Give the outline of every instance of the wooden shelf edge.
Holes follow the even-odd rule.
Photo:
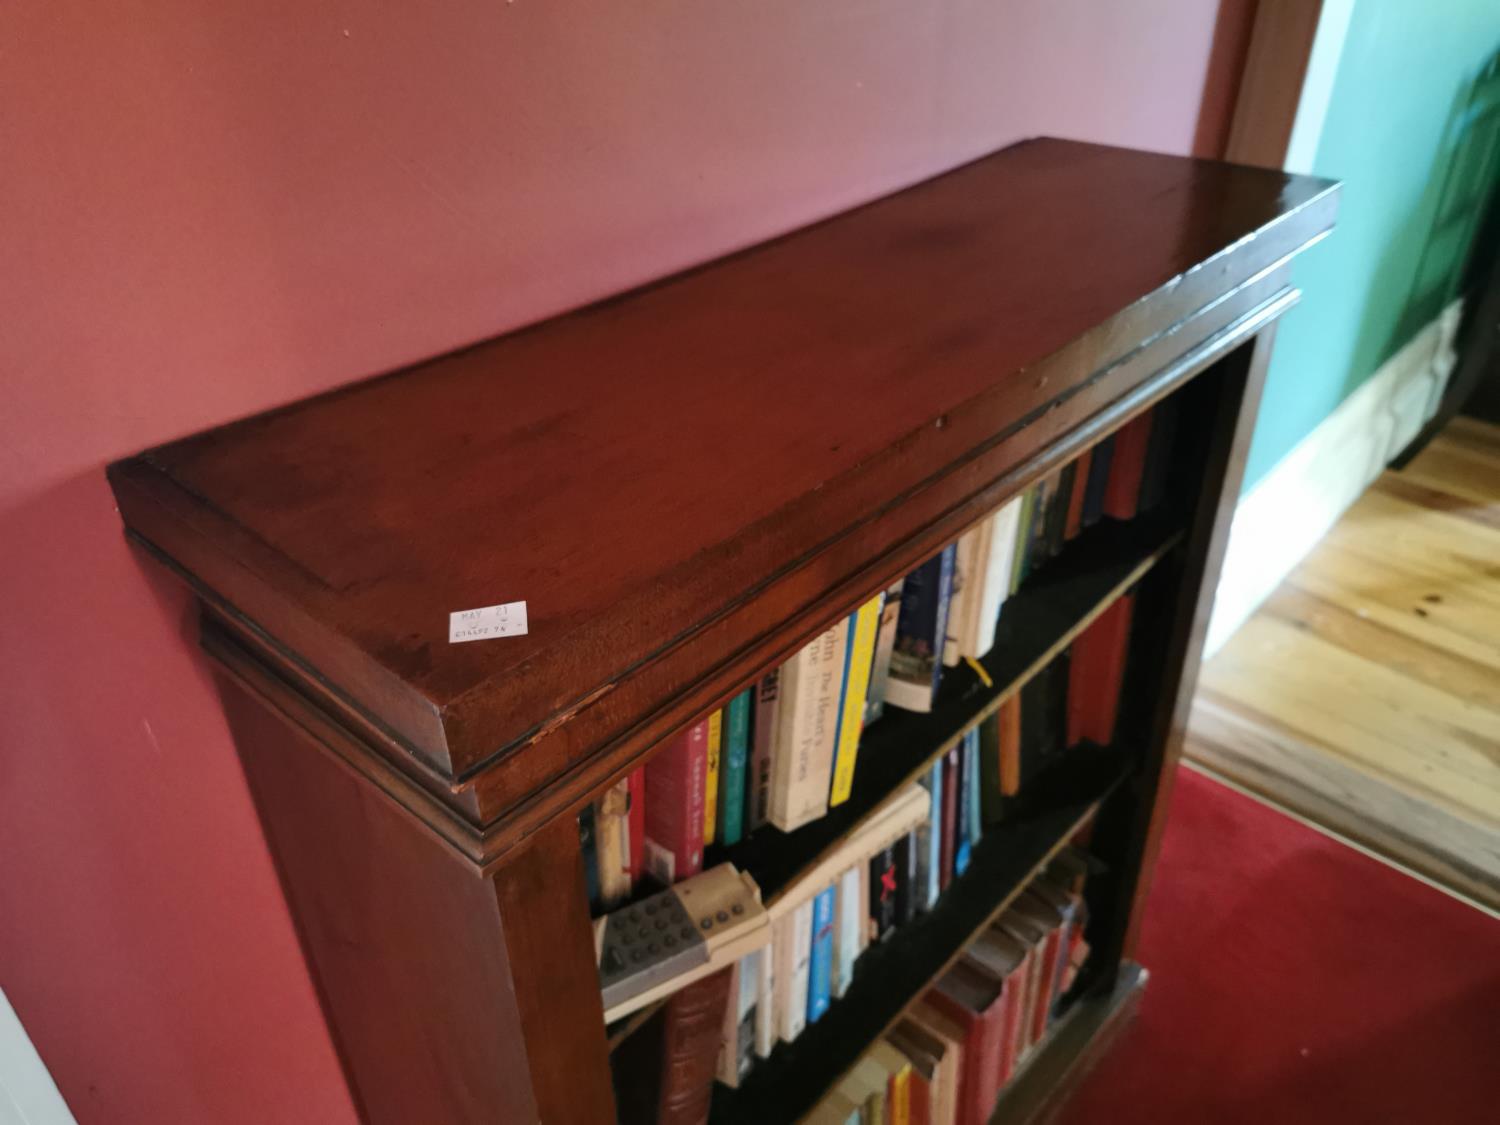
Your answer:
[[[875,1018],[855,1035],[828,1032],[835,1022],[810,1026],[794,1044],[779,1047],[738,1091],[716,1086],[711,1123],[800,1119],[857,1064],[860,1057],[909,1011],[931,984],[955,963],[969,943],[985,929],[1042,870],[1128,776],[1131,754],[1118,750],[1094,752],[1119,756],[1117,773],[1086,800],[1073,803],[1068,813],[1037,814],[1021,825],[1022,830],[1036,827],[1032,821],[1049,814],[1059,820],[1046,834],[1046,845],[1033,851],[1021,872],[989,889],[999,892],[978,915],[945,943],[942,960],[911,987],[903,988],[899,1005]],[[753,1098],[752,1105],[735,1105],[748,1089],[772,1087],[788,1101],[785,1091],[800,1085],[793,1070],[811,1054],[823,1059],[830,1053],[819,1040],[831,1040],[825,1047],[837,1050],[839,1065],[815,1081],[819,1091],[811,1098],[798,1098],[796,1105],[772,1104],[768,1097]],[[977,857],[969,871],[944,893],[956,897],[940,902],[938,908],[911,925],[914,935],[940,921],[944,910],[961,911],[964,890],[972,895],[984,886],[984,859]],[[877,987],[875,977],[885,982],[891,974],[881,973],[882,964],[865,964],[856,970],[855,982],[848,995],[834,1000],[834,1008],[860,1002],[859,993]],[[986,858],[1014,854],[1019,841],[1001,825],[980,841]],[[911,951],[901,943],[915,939],[899,932],[890,947],[870,950],[880,961],[895,961]],[[781,1052],[801,1049],[795,1058]],[[814,1084],[808,1076],[801,1085]]]
[[[1150,976],[1147,970],[1135,962],[1122,962],[1109,991],[1081,997],[1052,1029],[1044,1043],[1000,1095],[990,1119],[990,1125],[1045,1125],[1064,1105],[1067,1098],[1108,1049],[1132,1017]]]

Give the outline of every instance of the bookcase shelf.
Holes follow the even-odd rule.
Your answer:
[[[967,664],[946,670],[932,713],[921,714],[890,707],[862,736],[851,796],[823,817],[789,834],[766,826],[735,846],[711,849],[705,861],[708,866],[727,860],[755,878],[768,905],[858,828],[886,798],[921,775],[933,761],[955,744],[965,730],[988,715],[1072,642],[1114,600],[1141,580],[1181,539],[1181,518],[1170,512],[1158,512],[1127,522],[1103,521],[1066,546],[1061,554],[1029,578],[1003,608],[992,651],[981,663],[992,682],[988,687]]]
[[[601,1125],[635,1109],[618,1072],[673,1079],[630,1125],[710,1107],[715,1122],[788,1123],[812,1104],[1087,816],[1095,814],[1088,847],[1105,865],[1088,886],[1090,955],[1077,1004],[1001,1103],[1007,1121],[1022,1120],[1056,1093],[1132,994],[1130,966],[1217,578],[1277,319],[1297,302],[1290,261],[1333,229],[1338,186],[1312,177],[1045,138],[1028,141],[732,256],[462,350],[154,448],[109,466],[108,477],[131,541],[189,585],[236,748],[353,1101],[370,1124],[532,1122]],[[720,854],[753,874],[773,902],[925,765],[1047,663],[1120,593],[1138,583],[1114,750],[1078,747],[1032,778],[934,909],[866,952],[847,994],[731,1091],[710,1092],[717,1038],[687,989],[657,1012],[606,1030],[578,815],[697,722],[1015,497],[1171,397],[1181,409],[1157,515],[1087,530],[1005,604],[984,676],[952,669],[929,715],[889,712],[867,732],[849,800],[794,834],[764,831]],[[521,604],[529,627],[466,633]]]
[[[987,830],[974,851],[969,868],[944,891],[936,908],[869,949],[859,961],[849,991],[793,1042],[779,1044],[769,1059],[760,1061],[738,1090],[716,1087],[710,1121],[719,1125],[745,1125],[798,1120],[859,1058],[957,957],[965,945],[1009,903],[1128,775],[1137,756],[1124,748],[1099,748],[1085,745],[1074,748],[1033,780],[1014,814]]]

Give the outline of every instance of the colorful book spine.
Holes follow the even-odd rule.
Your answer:
[[[832,995],[835,887],[830,885],[813,899],[808,977],[807,1022],[816,1022],[830,1007]]]
[[[949,749],[942,759],[942,797],[941,844],[940,891],[946,890],[955,872],[955,861],[957,845],[957,816],[959,781],[958,757],[956,749]]]
[[[971,858],[972,839],[969,833],[968,809],[970,798],[970,790],[975,780],[970,776],[971,759],[967,751],[966,735],[955,750],[956,760],[957,792],[954,811],[954,850],[953,873],[955,878],[962,875],[967,869]]]
[[[765,674],[755,688],[755,706],[753,726],[753,743],[750,769],[748,805],[748,828],[753,831],[769,822],[770,799],[774,770],[777,737],[779,730],[779,688],[781,672],[779,667]]]
[[[885,592],[872,662],[870,681],[866,696],[864,722],[867,726],[883,714],[902,596],[903,583],[899,580]]]
[[[930,712],[942,673],[941,649],[944,643],[956,547],[952,544],[911,573],[905,580],[887,691],[887,703],[912,711]]]
[[[669,746],[656,754],[646,766],[645,861],[647,871],[663,884],[669,885],[701,871],[703,851],[702,836],[708,722],[704,719],[676,737]]]
[[[883,849],[871,858],[869,865],[869,933],[872,941],[882,941],[895,930],[898,915],[899,873],[897,866],[895,848],[893,844]]]
[[[717,832],[718,797],[723,735],[723,709],[717,709],[708,717],[707,743],[705,761],[704,815],[702,828],[704,846],[715,843]]]
[[[746,803],[746,789],[750,750],[751,716],[754,692],[747,688],[725,706],[719,785],[718,839],[725,845],[737,844],[743,837]]]
[[[1091,624],[1072,646],[1067,695],[1067,745],[1072,746],[1085,740],[1104,747],[1113,742],[1124,673],[1133,608],[1133,597],[1128,594],[1120,597]]]
[[[1105,489],[1103,508],[1106,515],[1119,520],[1129,520],[1137,514],[1144,471],[1151,438],[1152,413],[1148,412],[1138,416],[1119,430],[1114,436],[1114,450],[1113,459]]]
[[[783,666],[780,687],[779,727],[770,802],[770,822],[783,831],[792,831],[827,813],[833,756],[838,732],[838,713],[847,647],[848,621],[847,617],[812,641]]]
[[[979,727],[975,726],[970,728],[965,737],[965,752],[967,756],[966,774],[970,781],[966,797],[967,837],[972,847],[976,847],[982,838],[983,824],[981,804],[981,781],[980,758],[981,743]]]
[[[840,721],[829,799],[829,806],[837,806],[847,800],[851,793],[864,717],[865,701],[871,673],[884,595],[879,595],[851,614],[848,624],[848,639],[843,692],[839,707]]]

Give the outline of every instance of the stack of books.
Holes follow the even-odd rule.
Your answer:
[[[1090,950],[1084,936],[1087,914],[1083,893],[1089,863],[1083,851],[1070,845],[964,950],[959,959],[808,1116],[809,1125],[860,1125],[871,1121],[949,1125],[984,1125],[1000,1094],[1043,1041]]]
[[[702,871],[705,847],[737,844],[749,833],[765,827],[791,833],[845,802],[852,792],[862,733],[889,706],[917,712],[931,711],[945,669],[989,654],[1006,599],[1078,534],[1103,518],[1126,521],[1161,501],[1175,429],[1175,400],[1170,398],[1013,499],[904,578],[826,630],[780,667],[684,732],[587,810],[580,820],[593,911],[606,913],[630,899],[643,875],[666,886]],[[1042,761],[1059,738],[1107,743],[1113,707],[1053,718],[1065,693],[1054,683],[1044,698],[1037,689],[1001,712],[992,736],[999,738],[999,794],[1013,797],[1020,780],[1017,753],[1029,726],[1037,727],[1035,761]],[[1112,675],[1117,694],[1123,649],[1091,651],[1073,680]]]

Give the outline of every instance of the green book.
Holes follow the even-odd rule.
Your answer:
[[[720,842],[728,846],[739,842],[743,835],[747,770],[750,747],[750,719],[753,689],[746,689],[730,701],[725,708],[723,743],[718,794],[719,807],[718,828]]]

